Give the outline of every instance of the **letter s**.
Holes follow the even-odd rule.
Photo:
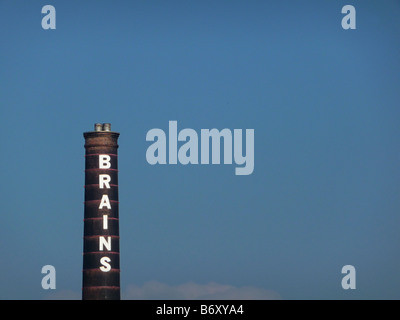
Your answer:
[[[103,265],[99,267],[102,272],[107,272],[111,270],[111,265],[108,263],[111,262],[111,259],[107,257],[103,257],[100,259],[100,263]]]

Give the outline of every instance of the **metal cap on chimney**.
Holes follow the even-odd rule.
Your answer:
[[[94,126],[96,132],[102,131],[102,124],[100,123],[96,123]]]
[[[103,131],[111,131],[111,124],[109,123],[104,123],[102,127]]]

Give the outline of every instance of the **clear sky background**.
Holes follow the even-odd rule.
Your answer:
[[[54,1],[0,0],[0,148],[1,152],[0,277],[0,299],[80,298],[82,284],[84,149],[83,131],[92,131],[95,122],[111,122],[113,130],[120,132],[119,169],[121,276],[122,298],[164,299],[209,297],[307,299],[400,299],[400,293],[400,125],[400,1],[389,0],[337,1],[242,1]],[[178,129],[255,129],[255,170],[250,176],[235,176],[234,165],[149,165],[146,160],[146,132],[153,128],[168,130],[168,120],[178,120]],[[43,30],[41,9],[46,3],[56,7],[56,30]],[[356,30],[343,30],[341,9],[346,3],[356,7]],[[41,268],[48,263],[56,268],[56,290],[43,290]],[[356,290],[343,290],[341,268],[349,264],[356,268]]]

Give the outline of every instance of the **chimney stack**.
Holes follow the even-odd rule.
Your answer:
[[[82,300],[120,300],[120,263],[119,240],[119,219],[118,184],[118,158],[117,154],[119,133],[111,131],[111,124],[107,123],[102,124],[96,123],[93,131],[84,133],[85,143],[85,183],[83,257]]]

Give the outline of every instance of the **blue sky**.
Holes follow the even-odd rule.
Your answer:
[[[279,296],[284,299],[399,299],[400,239],[399,232],[400,138],[400,1],[334,1],[86,1],[77,3],[57,1],[0,0],[0,128],[1,172],[0,299],[44,299],[53,294],[58,297],[80,298],[82,261],[84,160],[83,132],[92,130],[95,122],[111,122],[113,130],[120,132],[119,164],[121,275],[122,298],[194,298],[188,292],[214,293],[230,291],[230,296],[262,298]],[[178,129],[255,129],[255,169],[250,176],[235,176],[234,165],[149,165],[146,160],[146,133],[155,127],[167,131],[170,119],[178,121]],[[57,269],[57,289],[50,293],[41,287],[41,268],[48,263]],[[341,9],[346,3],[356,7],[357,30],[343,30]],[[356,268],[356,290],[342,290],[341,267],[350,264]],[[56,7],[56,30],[43,30],[41,9],[46,3]]]

